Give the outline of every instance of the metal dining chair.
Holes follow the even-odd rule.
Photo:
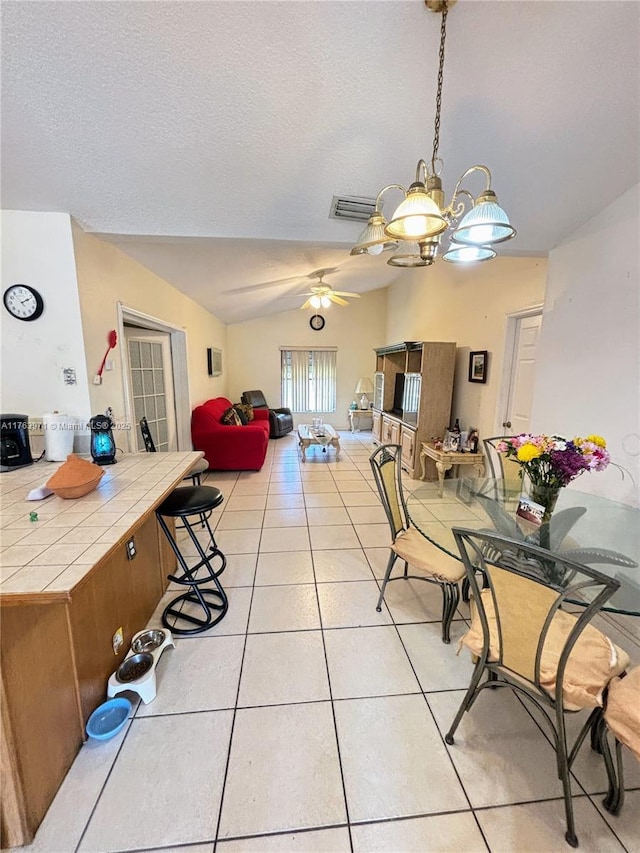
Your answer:
[[[484,689],[507,687],[535,705],[549,725],[556,754],[558,775],[563,787],[567,829],[565,838],[572,847],[578,846],[573,812],[570,771],[583,741],[600,716],[604,692],[611,679],[623,672],[629,664],[629,656],[588,623],[620,586],[620,582],[593,569],[542,548],[491,533],[454,527],[453,531],[471,588],[473,602],[471,627],[462,639],[476,661],[470,684],[445,739],[447,744],[453,745],[455,733],[463,717]],[[571,748],[567,744],[565,714],[585,709],[593,709]],[[566,604],[583,605],[577,614],[566,611]],[[478,584],[478,571],[489,586],[481,591]]]
[[[496,436],[488,438],[482,440],[485,450],[485,455],[489,465],[491,477],[495,479],[505,479],[505,462],[509,464],[511,460],[507,459],[506,454],[497,451],[497,446],[500,442],[515,438],[513,436]],[[517,463],[513,463],[514,467],[518,468]],[[508,478],[513,480],[513,477]]]
[[[624,677],[614,679],[609,686],[599,732],[598,744],[603,755],[609,783],[607,795],[603,801],[604,807],[612,814],[616,815],[621,811],[624,801],[624,780],[622,746],[626,746],[640,762],[640,666],[636,666]],[[608,732],[613,733],[615,744],[615,765],[612,757],[607,736]]]
[[[458,583],[464,576],[464,568],[461,562],[446,553],[431,542],[411,524],[403,494],[401,478],[401,445],[386,444],[379,447],[369,458],[379,493],[391,530],[390,554],[376,609],[380,613],[387,584],[392,580],[413,578],[438,585],[441,589],[443,598],[442,639],[444,643],[450,643],[450,626],[459,601],[460,593]],[[404,574],[396,578],[389,578],[398,556],[404,561]],[[409,564],[420,573],[408,575]]]

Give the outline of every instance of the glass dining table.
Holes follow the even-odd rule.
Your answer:
[[[451,528],[483,529],[545,548],[580,563],[590,566],[620,581],[620,587],[603,609],[627,615],[640,616],[640,509],[600,496],[581,492],[568,488],[561,489],[557,504],[550,521],[538,527],[515,514],[523,491],[521,482],[480,478],[453,478],[444,481],[442,496],[438,495],[438,483],[425,483],[404,495],[411,522],[425,537],[456,559],[461,559]]]

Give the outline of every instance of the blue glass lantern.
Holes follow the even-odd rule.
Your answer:
[[[116,464],[116,447],[112,432],[113,423],[109,417],[105,415],[91,417],[89,424],[91,431],[91,454],[93,462],[100,465]]]

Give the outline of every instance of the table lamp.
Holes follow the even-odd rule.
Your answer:
[[[360,403],[360,409],[369,409],[370,407],[369,401],[367,395],[373,392],[373,385],[371,381],[368,377],[361,377],[358,381],[355,391],[356,394],[361,394]]]

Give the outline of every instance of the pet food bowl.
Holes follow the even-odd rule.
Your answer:
[[[133,655],[127,658],[121,663],[116,672],[116,679],[121,683],[129,683],[141,679],[152,667],[154,663],[154,658],[149,652],[141,652]]]
[[[133,639],[131,646],[132,651],[136,653],[141,653],[150,652],[162,645],[166,637],[165,631],[159,629],[155,629],[142,632]]]
[[[91,715],[86,725],[86,732],[89,737],[99,740],[106,740],[116,735],[124,727],[132,707],[129,699],[118,697],[109,700],[98,706]]]
[[[148,629],[139,632],[132,637],[131,649],[127,656],[114,673],[110,676],[107,687],[107,696],[112,697],[124,691],[136,692],[145,705],[154,700],[156,696],[156,666],[165,649],[169,647],[175,647],[171,632],[167,630],[155,629]]]

